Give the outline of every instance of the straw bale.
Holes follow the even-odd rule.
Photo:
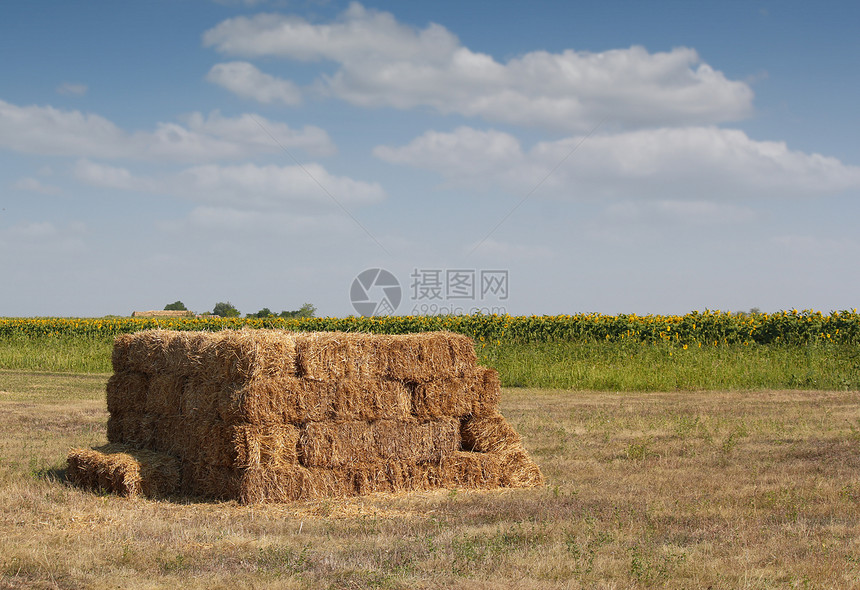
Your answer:
[[[291,332],[275,330],[225,330],[208,335],[202,350],[199,370],[221,381],[232,382],[243,382],[255,377],[272,379],[280,377],[296,375],[296,335]]]
[[[335,394],[336,383],[331,382],[321,383],[308,381],[291,376],[282,376],[277,378],[263,379],[254,379],[243,385],[229,387],[220,392],[216,401],[218,416],[227,423],[297,423],[327,419]]]
[[[164,330],[147,330],[131,334],[122,334],[115,337],[112,361],[115,372],[132,371],[152,374],[165,370],[169,344],[176,332]]]
[[[487,489],[495,488],[500,486],[502,474],[502,467],[499,455],[483,453],[458,452],[440,460],[438,470],[439,486],[449,488],[460,487],[464,488]]]
[[[337,380],[346,378],[353,379],[380,379],[385,375],[387,358],[385,354],[383,337],[364,333],[328,332],[298,334],[297,341],[297,359],[298,373],[303,378],[316,381]]]
[[[434,332],[380,337],[384,343],[388,369],[387,373],[390,378],[407,382],[423,383],[434,379],[463,377],[473,372],[478,365],[473,341],[465,336],[448,332]]]
[[[197,376],[190,376],[185,382],[180,402],[180,414],[192,420],[213,419],[217,416],[218,403],[220,398],[227,395],[223,386],[211,380]]]
[[[215,499],[233,499],[245,504],[265,502],[280,502],[331,497],[341,497],[353,494],[352,482],[341,473],[330,469],[308,469],[298,465],[294,465],[275,468],[262,468],[258,467],[237,469],[228,467],[186,462],[182,468],[183,491],[188,494]]]
[[[497,414],[500,397],[500,385],[497,372],[492,368],[478,367],[465,377],[457,378],[447,378],[412,384],[412,403],[414,416],[423,419],[430,419],[445,416],[461,417],[466,416],[483,416]]]
[[[371,381],[366,379],[345,379],[338,382],[330,414],[331,418],[337,420],[364,420],[368,421],[383,420],[407,420],[412,416],[411,390],[403,383],[399,381],[387,380]]]
[[[297,448],[299,437],[299,429],[291,425],[241,425],[229,427],[235,457],[231,457],[231,465],[237,467],[259,467],[280,468],[298,463]]]
[[[107,409],[112,414],[128,414],[143,413],[149,382],[149,377],[146,373],[124,371],[115,373],[109,378],[106,387]]]
[[[218,394],[217,411],[220,418],[228,423],[286,423],[299,424],[329,420],[355,420],[408,419],[411,415],[411,393],[404,384],[394,381],[372,381],[364,379],[344,379],[337,381],[314,381],[292,377],[282,377],[275,379],[254,379],[242,386],[230,387]]]
[[[152,448],[155,441],[155,424],[158,417],[147,414],[120,414],[109,416],[107,428],[107,435],[109,443],[120,443],[139,448]]]
[[[463,450],[484,453],[500,453],[521,448],[522,438],[500,413],[492,416],[476,417],[470,416],[462,420],[460,430]]]
[[[130,368],[129,349],[134,338],[132,334],[120,334],[115,337],[113,346],[111,359],[112,363],[112,367],[115,373],[120,373],[134,370]]]
[[[459,422],[450,418],[425,423],[385,420],[381,420],[370,423],[362,421],[309,423],[301,429],[298,446],[299,460],[304,466],[333,467],[384,460],[398,460],[410,462],[426,462],[436,460],[459,449]]]
[[[91,449],[74,449],[69,452],[67,459],[67,478],[76,485],[91,489],[99,489],[125,496],[134,496],[140,494],[150,497],[166,496],[177,491],[180,481],[180,468],[178,460],[171,455],[130,448],[122,445],[107,445]]]
[[[116,372],[132,370],[151,374],[162,373],[172,373],[185,376],[198,375],[226,382],[247,380],[255,376],[272,377],[284,375],[295,375],[295,334],[286,331],[270,330],[225,330],[217,332],[189,332],[165,330],[148,330],[130,334],[120,335],[115,338],[112,360]]]
[[[171,373],[153,374],[149,380],[144,407],[144,413],[160,416],[177,416],[181,414],[182,399],[185,386],[185,378]]]
[[[502,471],[501,484],[506,487],[513,487],[517,488],[534,487],[543,485],[544,479],[540,469],[523,448],[519,448],[510,451],[501,455],[501,467]]]
[[[156,416],[150,425],[147,421],[146,426],[152,429],[151,438],[148,438],[148,443],[145,447],[158,451],[172,454],[183,458],[198,445],[202,442],[194,439],[187,419],[180,416]]]

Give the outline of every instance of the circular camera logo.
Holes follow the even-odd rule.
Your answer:
[[[400,304],[402,295],[401,287],[396,277],[386,269],[373,268],[361,272],[353,281],[350,291],[350,299],[355,310],[361,315],[365,317],[388,315],[394,314]]]

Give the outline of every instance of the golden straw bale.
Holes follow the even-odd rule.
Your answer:
[[[471,413],[475,416],[483,416],[492,415],[498,412],[501,396],[501,386],[498,371],[494,369],[485,367],[477,367],[477,379],[472,390],[473,397]]]
[[[109,378],[106,387],[107,409],[112,414],[132,414],[143,413],[148,389],[149,377],[146,373],[124,371],[115,373]]]
[[[439,461],[439,483],[440,487],[452,488],[461,487],[466,488],[489,489],[501,486],[502,467],[499,455],[493,454],[465,452],[458,452],[443,458]]]
[[[374,453],[375,440],[373,431],[368,423],[360,421],[338,422],[319,422],[309,423],[301,429],[298,447],[299,460],[303,466],[322,466],[327,467],[338,466],[362,460],[370,460],[375,458]]]
[[[414,416],[423,419],[430,419],[445,416],[457,417],[495,415],[498,411],[501,390],[497,372],[493,369],[479,367],[464,377],[444,378],[412,384],[412,403]]]
[[[518,488],[533,487],[543,485],[544,479],[540,469],[523,448],[515,449],[503,454],[501,459],[502,468],[501,485],[507,487],[514,487]]]
[[[500,413],[492,416],[476,417],[470,416],[462,420],[460,430],[463,450],[484,453],[500,453],[520,448],[522,440],[520,436]]]
[[[435,419],[441,417],[457,417],[471,414],[473,398],[471,394],[475,384],[475,379],[451,378],[446,378],[425,382],[412,384],[412,407],[414,415],[421,419]]]
[[[380,379],[385,375],[387,358],[385,354],[383,339],[375,335],[363,333],[329,332],[318,332],[297,335],[297,362],[299,375],[305,379],[320,381],[345,379]]]
[[[200,375],[226,382],[246,380],[255,376],[270,377],[295,374],[295,335],[291,332],[275,330],[225,330],[217,332],[188,332],[165,330],[147,330],[128,335],[121,335],[115,338],[113,356],[115,371],[132,370],[151,374],[168,373],[185,376]]]
[[[171,373],[158,373],[151,376],[149,380],[144,409],[144,413],[160,416],[177,416],[181,414],[182,399],[185,386],[185,378]]]
[[[245,504],[265,502],[281,502],[352,495],[352,482],[341,473],[328,469],[308,469],[298,465],[294,465],[275,468],[263,468],[257,467],[239,469],[184,461],[182,469],[183,490],[186,494],[200,496],[213,499],[233,499]]]
[[[300,423],[327,419],[332,406],[337,383],[333,382],[313,382],[289,376],[266,379],[253,379],[241,386],[230,387],[221,392],[217,401],[218,417],[229,423]]]
[[[362,421],[309,423],[301,429],[298,448],[300,462],[305,466],[336,467],[350,464],[383,460],[400,460],[410,462],[425,462],[439,459],[456,451],[459,446],[459,422],[454,419],[443,419],[424,423],[387,420],[381,420],[370,423]]]
[[[372,426],[374,438],[374,453],[380,460],[400,460],[410,462],[425,462],[437,460],[453,453],[460,448],[459,421],[455,418],[442,418],[437,420],[421,423],[387,420],[375,421]]]
[[[226,382],[244,382],[255,377],[274,378],[296,375],[296,335],[291,332],[275,330],[226,330],[210,334],[202,350],[198,372],[202,372]]]
[[[408,419],[411,415],[411,393],[404,384],[394,381],[372,381],[365,379],[344,379],[336,381],[314,381],[292,377],[283,377],[275,379],[254,379],[241,386],[230,387],[218,394],[218,416],[228,423],[286,423],[299,424],[329,420],[355,420]]]
[[[388,374],[390,378],[407,382],[426,382],[434,379],[463,377],[475,371],[477,362],[473,341],[465,336],[448,332],[433,332],[380,337],[384,343],[387,357]]]
[[[229,428],[231,441],[235,456],[231,458],[231,466],[240,467],[258,467],[279,468],[298,464],[297,447],[299,436],[299,429],[291,425],[238,425]]]
[[[333,420],[408,420],[412,414],[411,391],[403,382],[390,380],[344,379],[337,382],[337,386],[329,415]]]
[[[217,416],[217,411],[219,400],[222,396],[226,396],[229,389],[211,380],[197,376],[191,376],[186,379],[180,405],[180,414],[192,420],[213,419]]]
[[[91,489],[99,489],[125,496],[134,496],[140,494],[149,497],[157,497],[169,495],[177,491],[180,481],[180,468],[177,459],[167,454],[135,449],[120,445],[107,445],[91,449],[74,449],[68,453],[67,479],[76,485]]]

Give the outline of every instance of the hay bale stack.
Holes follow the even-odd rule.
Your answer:
[[[540,471],[522,447],[520,437],[498,412],[500,387],[496,371],[479,366],[470,338],[446,332],[391,336],[347,333],[297,333],[269,330],[222,331],[213,333],[154,330],[116,337],[112,360],[115,372],[107,384],[108,438],[111,444],[176,457],[181,493],[249,502],[289,500],[450,487],[534,486],[543,482]],[[68,457],[82,483],[92,478],[84,452]],[[122,491],[135,485],[117,484],[114,489]]]
[[[110,444],[92,449],[73,449],[68,456],[67,480],[79,486],[97,491],[106,491],[129,497],[140,495],[151,497],[165,497],[178,491],[180,482],[180,465],[177,459],[171,455],[127,447],[122,445]]]

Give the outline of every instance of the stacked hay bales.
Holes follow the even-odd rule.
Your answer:
[[[542,475],[523,448],[519,436],[498,412],[500,387],[496,371],[478,366],[471,339],[446,332],[392,336],[346,333],[298,333],[263,330],[222,331],[213,333],[154,330],[117,337],[113,353],[114,374],[107,385],[108,439],[114,445],[175,457],[180,467],[175,488],[185,494],[245,502],[278,501],[446,487],[481,488],[533,486],[542,483]],[[70,474],[87,472],[84,463],[70,456]]]

